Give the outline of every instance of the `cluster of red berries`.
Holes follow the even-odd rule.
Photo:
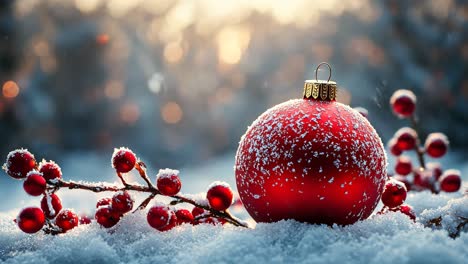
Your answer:
[[[408,127],[403,127],[396,132],[393,138],[389,141],[388,146],[391,154],[397,157],[394,170],[396,174],[395,179],[404,183],[408,191],[413,190],[417,191],[426,190],[430,190],[436,194],[440,191],[451,192],[455,192],[459,190],[461,186],[461,180],[460,171],[451,169],[443,171],[440,163],[433,162],[425,163],[424,160],[426,154],[432,158],[439,158],[443,156],[447,153],[449,145],[448,137],[441,133],[432,133],[428,135],[423,146],[421,146],[420,139],[416,130]],[[401,118],[408,118],[416,126],[415,110],[416,108],[416,97],[413,92],[406,90],[398,90],[391,96],[390,103],[394,113]],[[415,151],[419,160],[419,166],[413,166],[411,159],[407,156],[401,154],[405,151]]]
[[[48,188],[47,181],[54,181],[62,177],[62,173],[60,167],[53,161],[43,161],[37,164],[33,154],[24,149],[19,149],[9,153],[6,162],[3,167],[7,174],[16,179],[24,179],[23,187],[26,193],[33,196],[42,196],[40,204],[40,208],[36,207],[28,207],[23,209],[15,220],[21,230],[27,233],[34,233],[42,229],[47,221],[50,225],[54,225],[63,232],[65,232],[77,226],[79,222],[79,216],[70,209],[62,210],[62,204],[60,198]]]
[[[141,191],[152,193],[137,209],[144,209],[151,199],[158,195],[173,197],[177,203],[189,203],[194,205],[193,210],[170,208],[172,207],[159,203],[148,209],[147,220],[150,226],[163,232],[183,223],[188,223],[196,225],[201,223],[216,224],[224,224],[228,222],[227,218],[234,219],[227,212],[233,201],[233,193],[228,184],[221,182],[215,182],[209,186],[205,201],[197,202],[179,195],[181,183],[177,170],[166,169],[160,170],[156,178],[156,186],[154,186],[146,175],[146,170],[133,152],[126,148],[115,149],[112,159],[112,164],[125,187],[114,187],[102,188],[102,185],[86,185],[63,181],[60,167],[53,161],[43,161],[37,164],[33,154],[24,149],[17,149],[8,154],[6,162],[3,167],[7,174],[16,179],[25,179],[23,185],[25,192],[33,196],[43,196],[39,207],[28,207],[22,210],[15,221],[21,230],[27,233],[33,233],[43,230],[47,233],[63,233],[81,224],[91,224],[91,219],[85,216],[80,217],[70,209],[62,209],[62,203],[56,193],[61,187],[65,186],[71,189],[80,188],[95,191],[116,191],[112,197],[100,199],[97,203],[95,217],[97,223],[106,228],[114,227],[123,216],[132,210],[134,206],[134,200],[128,191]],[[126,183],[122,175],[134,169],[136,169],[147,183],[148,187],[140,185],[131,185]]]

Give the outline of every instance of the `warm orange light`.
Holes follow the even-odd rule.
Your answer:
[[[172,42],[168,44],[167,44],[164,49],[164,56],[166,60],[170,63],[176,63],[180,61],[182,59],[184,51],[179,42]]]
[[[8,81],[4,83],[2,88],[3,96],[6,98],[15,98],[19,93],[19,88],[17,84],[13,81]]]
[[[138,120],[140,116],[140,112],[139,108],[136,104],[132,103],[128,102],[130,103],[125,103],[120,109],[120,116],[122,121],[128,124],[133,124]]]
[[[97,44],[102,45],[106,45],[108,43],[110,39],[109,35],[105,34],[100,34],[96,36],[96,40]]]
[[[104,92],[107,97],[111,99],[117,99],[122,97],[125,89],[123,84],[121,83],[123,82],[115,81],[110,81],[106,84]]]
[[[163,120],[167,123],[171,124],[175,124],[181,121],[183,114],[183,112],[180,106],[175,102],[167,102],[161,109],[161,116]]]

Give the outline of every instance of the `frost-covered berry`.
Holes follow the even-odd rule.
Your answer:
[[[61,210],[62,208],[62,204],[60,198],[55,194],[45,194],[41,200],[41,208],[43,211],[46,217],[50,219],[54,218]]]
[[[168,196],[176,195],[180,190],[181,188],[181,182],[179,176],[178,177],[179,172],[178,170],[166,169],[161,169],[157,175],[157,187],[161,194]]]
[[[419,187],[416,189],[431,189],[432,185],[431,172],[429,171],[415,171],[414,173],[414,177],[413,182],[416,187]]]
[[[356,108],[352,108],[355,110],[364,117],[367,118],[368,118],[368,110],[362,107],[354,107]]]
[[[112,198],[102,198],[98,200],[96,204],[96,208],[98,208],[102,206],[107,206],[111,205],[112,201]]]
[[[112,156],[112,164],[116,171],[120,173],[126,173],[132,170],[134,167],[136,163],[136,156],[130,149],[121,147],[122,148],[116,149],[118,148],[114,149],[114,152]]]
[[[426,153],[430,156],[434,158],[439,158],[445,155],[448,149],[449,143],[449,141],[447,137],[442,133],[433,133],[429,134],[426,140],[425,145]]]
[[[392,138],[388,143],[388,147],[392,155],[397,156],[401,155],[403,151],[398,147],[397,140],[396,138]]]
[[[3,166],[3,168],[8,175],[16,179],[22,179],[26,177],[28,173],[36,167],[36,161],[33,154],[31,154],[28,150],[24,149],[18,149],[10,152],[7,156],[6,162]]]
[[[56,217],[55,222],[57,226],[61,228],[63,232],[65,232],[72,229],[77,226],[78,226],[79,222],[79,218],[77,214],[70,209],[65,209],[60,212]]]
[[[405,201],[407,194],[407,190],[404,184],[404,183],[392,179],[386,183],[381,198],[384,205],[390,208],[394,208],[400,205]]]
[[[147,216],[147,221],[150,226],[160,231],[166,231],[171,229],[176,226],[177,222],[177,218],[175,214],[168,206],[162,205],[155,205],[149,209]]]
[[[43,212],[40,208],[34,207],[27,207],[22,210],[19,214],[16,220],[17,223],[19,227],[23,232],[28,233],[35,233],[42,229],[45,223],[45,217]]]
[[[194,217],[190,211],[185,209],[179,209],[175,211],[175,214],[177,218],[177,224],[180,225],[186,223],[193,223],[194,219]]]
[[[203,218],[198,221],[197,224],[204,224],[219,225],[223,225],[228,222],[224,219],[222,218],[210,217],[206,217],[208,218]]]
[[[45,192],[46,188],[46,181],[40,172],[34,171],[30,171],[27,175],[27,177],[23,184],[23,187],[26,193],[33,196],[39,196]]]
[[[397,143],[398,148],[403,151],[414,149],[416,145],[417,138],[417,134],[415,130],[411,128],[407,127],[403,127],[398,130],[395,134],[395,136]]]
[[[390,99],[390,103],[392,107],[394,113],[401,118],[410,117],[414,113],[416,105],[416,97],[414,93],[412,91],[408,90],[401,89],[399,90],[398,90],[392,95]]]
[[[106,206],[108,207],[99,207],[96,212],[95,214],[95,218],[97,222],[97,223],[106,228],[109,228],[115,226],[119,221],[121,217],[121,214],[112,209],[110,206]]]
[[[460,189],[461,185],[461,180],[460,171],[452,169],[445,171],[439,180],[441,190],[447,192],[456,192]]]
[[[400,212],[408,216],[411,220],[415,221],[416,219],[416,215],[412,207],[406,204],[404,204],[396,208],[391,208],[390,211],[399,212]]]
[[[402,182],[405,186],[407,190],[408,193],[411,189],[411,183],[408,179],[408,177],[400,175],[396,175],[392,178],[395,179],[397,181]]]
[[[79,223],[80,225],[91,224],[91,218],[89,216],[85,215],[81,215],[79,218]]]
[[[124,214],[130,211],[133,207],[134,201],[130,194],[126,191],[118,191],[112,198],[112,208],[117,212]]]
[[[43,177],[47,180],[58,179],[62,178],[62,172],[60,167],[53,161],[46,162],[44,159],[39,165],[39,170],[43,175]]]
[[[407,175],[412,172],[412,165],[411,160],[409,157],[405,156],[399,156],[396,162],[395,167],[395,172],[398,174],[403,175]]]
[[[212,183],[209,187],[207,194],[207,199],[210,205],[210,207],[216,210],[223,211],[229,208],[232,203],[233,199],[233,193],[228,183],[222,182],[217,181]]]
[[[199,207],[195,207],[192,209],[192,213],[193,217],[196,217],[206,213],[207,211],[204,209]]]
[[[432,174],[435,180],[438,180],[443,173],[443,171],[440,163],[434,162],[428,162],[426,165],[427,169],[432,172]]]

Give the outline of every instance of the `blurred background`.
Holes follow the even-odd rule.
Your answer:
[[[316,65],[325,60],[333,66],[333,80],[338,82],[340,89],[338,100],[352,106],[363,106],[369,110],[369,119],[386,143],[396,130],[407,123],[394,117],[388,105],[389,98],[396,89],[411,89],[418,97],[418,114],[421,120],[422,136],[435,131],[447,133],[457,160],[466,160],[468,143],[468,1],[450,0],[407,1],[335,0],[320,1],[302,0],[239,0],[235,1],[203,0],[162,0],[154,1],[132,0],[0,0],[0,157],[6,157],[8,151],[18,147],[29,148],[39,158],[52,159],[76,169],[86,165],[107,170],[113,147],[128,146],[152,167],[191,167],[214,162],[220,158],[233,165],[235,151],[241,136],[256,117],[274,105],[292,98],[300,98],[304,80],[314,78]],[[92,180],[100,172],[87,170]],[[87,178],[82,174],[70,176],[79,179]],[[2,185],[11,180],[0,176]],[[226,167],[226,174],[232,175],[232,168]]]

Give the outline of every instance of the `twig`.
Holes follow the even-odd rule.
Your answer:
[[[150,188],[156,189],[156,188],[151,182],[148,176],[147,177],[146,169],[146,165],[142,161],[138,161],[135,165],[135,169],[139,172],[139,174],[147,184]]]
[[[422,150],[420,138],[420,134],[418,128],[418,123],[416,118],[414,114],[410,116],[410,120],[413,128],[416,132],[417,136],[416,139],[416,143],[414,149],[418,157],[419,162],[420,166],[420,169],[424,170],[426,169],[424,157],[424,151]]]
[[[146,208],[149,203],[157,194],[155,193],[151,193],[137,208],[132,212],[134,213],[138,211],[138,210],[142,210]]]
[[[153,194],[154,196],[161,195],[160,191],[153,187],[145,186],[134,184],[123,184],[126,186],[122,187],[113,185],[109,185],[105,183],[101,183],[97,184],[71,181],[65,181],[61,179],[56,179],[52,180],[48,180],[47,183],[51,186],[57,188],[79,189],[92,191],[93,192],[105,192],[109,191],[113,192],[126,190],[131,191],[144,192]],[[180,195],[169,196],[181,202],[177,203],[188,203],[193,205],[204,209],[210,212],[215,217],[223,218],[230,223],[234,225],[248,228],[248,225],[241,220],[237,218],[232,215],[227,211],[219,211],[213,209],[207,205],[200,204],[194,200],[185,197]],[[148,203],[155,197],[150,198],[149,196],[147,203]],[[143,204],[146,200],[141,204]]]

